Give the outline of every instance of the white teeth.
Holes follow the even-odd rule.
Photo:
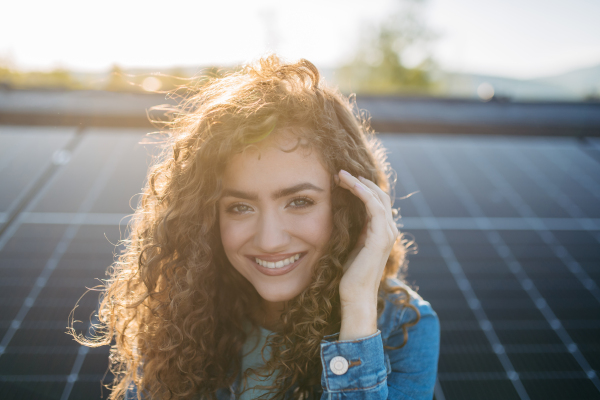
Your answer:
[[[281,268],[288,265],[293,263],[300,258],[300,253],[297,254],[286,259],[275,262],[270,262],[262,260],[258,258],[255,258],[255,262],[260,265],[264,267],[272,269],[277,268]]]

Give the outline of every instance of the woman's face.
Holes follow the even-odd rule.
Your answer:
[[[331,176],[322,164],[315,151],[307,152],[300,149],[287,153],[279,150],[293,148],[297,140],[289,134],[279,134],[269,138],[260,144],[234,156],[227,165],[223,178],[223,195],[219,202],[221,240],[227,257],[235,269],[239,272],[252,284],[263,299],[269,302],[284,302],[300,294],[310,283],[314,266],[323,253],[332,231],[331,189]]]

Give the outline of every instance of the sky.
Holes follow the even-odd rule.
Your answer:
[[[83,72],[107,70],[112,66],[164,68],[179,66],[231,65],[250,60],[269,51],[275,51],[289,59],[306,58],[320,67],[333,68],[351,59],[365,27],[376,25],[390,15],[399,0],[305,0],[301,1],[269,0],[181,0],[161,1],[105,0],[100,3],[76,0],[13,1],[0,5],[3,16],[0,26],[0,62],[28,70],[47,70],[59,67]],[[600,64],[600,0],[424,0],[423,19],[436,38],[431,47],[433,57],[441,68],[453,72],[464,72],[526,79],[553,75],[571,70]]]

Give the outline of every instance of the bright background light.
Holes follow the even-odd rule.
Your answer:
[[[380,20],[390,8],[389,0],[354,1],[345,0],[282,2],[269,0],[247,1],[122,1],[83,2],[78,0],[56,0],[58,1],[11,2],[3,7],[7,17],[0,26],[0,54],[11,54],[17,65],[24,68],[50,68],[58,66],[88,70],[106,69],[115,63],[125,67],[227,64],[232,64],[253,58],[269,50],[275,50],[290,58],[304,57],[326,66],[335,65],[351,51],[358,38],[358,27],[362,22]]]
[[[305,57],[321,67],[336,67],[351,57],[364,27],[376,24],[391,12],[394,2],[390,0],[305,0],[301,2],[266,0],[244,1],[147,1],[107,0],[100,2],[57,0],[53,1],[9,1],[1,6],[3,17],[0,26],[0,59],[11,61],[18,68],[46,70],[59,67],[83,71],[107,70],[113,63],[125,67],[161,67],[236,64],[273,50],[291,59]],[[442,68],[451,71],[529,78],[560,73],[573,68],[584,67],[600,63],[600,2],[589,0],[560,1],[556,0],[431,0],[426,4],[425,19],[439,37],[433,48],[434,57]]]
[[[532,78],[561,73],[568,70],[600,64],[600,2],[592,0],[433,0],[429,5],[429,22],[441,36],[434,51],[439,62],[447,69],[455,71],[525,78]]]

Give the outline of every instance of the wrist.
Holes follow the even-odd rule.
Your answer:
[[[377,303],[368,299],[358,300],[351,303],[342,303],[341,312],[342,316],[339,340],[351,340],[361,338],[376,333],[377,329]]]
[[[381,274],[385,266],[385,261],[381,262],[374,263],[372,264],[363,264],[364,270],[372,272],[365,276],[360,269],[358,272],[350,270],[345,271],[344,275],[340,281],[339,290],[341,302],[355,302],[359,299],[366,299],[376,301],[381,283]]]
[[[353,288],[351,289],[346,287],[342,288],[340,284],[340,303],[342,308],[351,308],[364,306],[367,307],[376,307],[377,303],[378,295],[377,290],[372,287],[366,288]]]

